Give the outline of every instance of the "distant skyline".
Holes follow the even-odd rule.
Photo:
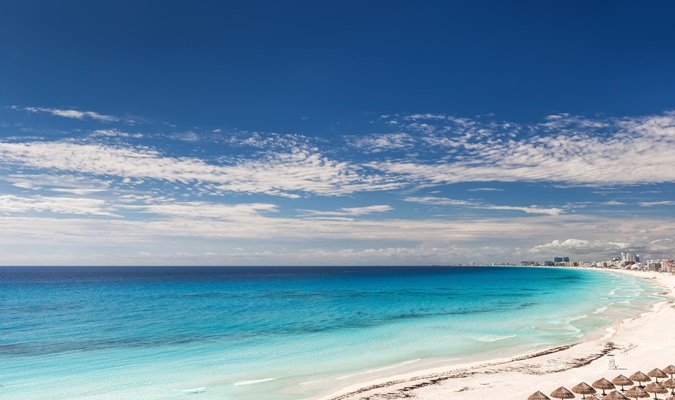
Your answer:
[[[565,255],[577,260],[601,260],[631,250],[646,258],[675,256],[675,25],[675,4],[653,1],[647,8],[636,2],[422,2],[283,2],[58,2],[28,1],[3,4],[0,8],[0,265],[417,265],[550,259]]]

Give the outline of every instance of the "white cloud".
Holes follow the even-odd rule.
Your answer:
[[[91,132],[91,137],[109,137],[130,138],[139,139],[144,137],[144,135],[140,133],[130,133],[118,130],[119,129],[98,129]]]
[[[478,192],[482,191],[486,192],[503,191],[505,190],[500,188],[482,187],[478,187],[480,188],[474,188],[468,189],[468,191],[473,192]]]
[[[145,148],[117,147],[95,144],[84,144],[61,141],[55,142],[0,143],[0,162],[53,171],[64,171],[124,178],[154,179],[185,184],[200,184],[218,192],[228,191],[298,197],[300,193],[307,193],[330,196],[347,194],[359,191],[386,190],[400,187],[400,184],[377,176],[364,175],[357,167],[347,162],[334,161],[307,149],[297,148],[286,154],[272,154],[256,159],[239,161],[231,165],[210,164],[198,158],[162,156],[159,152]]]
[[[667,201],[657,201],[639,202],[639,205],[642,207],[666,206],[668,206],[675,205],[675,201],[669,200],[665,200]]]
[[[404,201],[424,204],[446,206],[471,207],[478,204],[476,203],[464,200],[460,200],[447,198],[430,196],[414,196],[405,198]]]
[[[231,205],[229,204],[217,204],[202,202],[162,202],[135,206],[126,206],[127,209],[176,218],[202,219],[209,220],[240,220],[245,219],[269,212],[278,212],[277,205],[264,203],[247,203]]]
[[[64,174],[57,175],[47,174],[12,174],[0,178],[0,179],[11,183],[14,187],[22,189],[38,191],[42,190],[60,193],[67,193],[77,195],[87,195],[107,191],[109,187],[109,182],[98,179],[89,178],[81,176]]]
[[[21,262],[50,263],[62,254],[71,263],[107,264],[128,262],[139,264],[139,259],[128,260],[129,254],[146,253],[143,263],[168,263],[166,249],[195,253],[198,248],[205,252],[222,253],[224,248],[245,247],[240,256],[219,258],[220,264],[236,264],[245,259],[252,264],[288,264],[295,259],[288,254],[306,254],[305,263],[315,265],[338,264],[352,253],[351,264],[384,264],[395,258],[401,264],[431,264],[476,261],[516,261],[533,258],[540,259],[566,251],[581,259],[603,259],[617,255],[621,249],[632,249],[646,258],[671,255],[675,249],[671,240],[675,235],[675,222],[658,219],[620,219],[570,215],[518,218],[467,219],[454,221],[426,219],[320,220],[281,217],[273,213],[274,206],[233,205],[238,211],[228,207],[200,212],[201,204],[177,204],[178,208],[147,208],[147,212],[157,211],[150,218],[138,219],[106,218],[71,218],[0,216],[0,247],[15,247],[40,242],[39,248]],[[0,263],[12,263],[21,255],[7,251],[8,257]],[[581,231],[584,239],[560,240],[561,237],[573,238]],[[320,256],[342,253],[341,259]],[[359,259],[366,251],[371,257]],[[193,262],[208,261],[204,258],[196,258]],[[237,246],[243,239],[245,244]]]
[[[536,206],[518,206],[496,205],[470,201],[428,196],[427,197],[421,196],[423,197],[408,197],[403,200],[409,202],[433,205],[448,206],[463,207],[475,209],[506,211],[517,211],[529,214],[542,214],[554,216],[560,215],[565,211],[561,208],[544,208]]]
[[[564,210],[560,208],[543,208],[536,206],[527,206],[525,207],[513,206],[482,205],[477,208],[492,210],[511,211],[518,211],[523,212],[529,214],[540,214],[551,215],[553,216],[563,214]]]
[[[348,220],[348,217],[360,216],[377,213],[384,213],[394,210],[390,205],[373,205],[371,206],[359,207],[341,208],[336,211],[305,210],[302,210],[305,216],[315,217],[330,218],[336,220]]]
[[[474,121],[466,127],[434,125],[434,132],[444,131],[443,137],[436,133],[424,136],[431,146],[445,146],[456,150],[448,153],[448,157],[426,161],[413,159],[372,161],[368,165],[386,173],[399,175],[406,180],[439,184],[448,183],[498,181],[503,182],[542,181],[586,185],[608,185],[675,182],[675,168],[665,168],[675,157],[675,111],[661,115],[633,118],[594,120],[562,115],[554,118],[555,124],[526,126],[504,123],[485,123]],[[518,139],[512,132],[529,131]],[[408,129],[417,129],[409,124]],[[426,128],[419,133],[427,132]]]
[[[64,197],[54,197],[38,196],[24,197],[12,195],[0,195],[0,213],[5,214],[11,214],[33,212],[46,212],[62,214],[85,215],[112,216],[113,214],[107,210],[105,201],[99,199]]]
[[[354,138],[350,138],[349,143],[351,146],[365,152],[376,153],[385,151],[409,149],[413,147],[414,143],[414,139],[409,135],[405,133],[389,133],[387,134],[372,134]]]
[[[197,133],[193,131],[184,131],[186,132],[181,132],[175,133],[170,135],[170,138],[181,141],[190,142],[197,142],[201,140],[201,136]]]
[[[535,246],[530,250],[535,253],[544,253],[567,252],[577,254],[604,252],[616,252],[629,247],[628,243],[611,242],[598,240],[593,241],[571,238],[562,241],[560,240],[554,240],[547,243]]]
[[[120,121],[120,118],[110,115],[103,114],[92,111],[82,111],[74,109],[47,108],[43,107],[22,107],[21,110],[31,113],[45,113],[65,118],[82,120],[89,119],[105,122],[115,122]],[[14,109],[18,109],[18,107],[13,107]]]

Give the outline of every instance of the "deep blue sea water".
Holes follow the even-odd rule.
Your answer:
[[[276,400],[312,398],[340,387],[378,375],[441,363],[496,356],[572,342],[621,318],[646,310],[658,291],[646,281],[612,273],[574,269],[549,269],[506,267],[455,267],[375,268],[371,267],[287,268],[44,268],[0,268],[0,398],[17,400],[134,399],[265,399]]]

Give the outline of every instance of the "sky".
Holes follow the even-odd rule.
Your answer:
[[[645,258],[675,257],[675,23],[675,3],[662,1],[548,1],[338,1],[315,2],[215,1],[25,1],[0,3],[0,265],[417,265],[547,260],[563,255],[579,261],[610,259],[629,249]]]

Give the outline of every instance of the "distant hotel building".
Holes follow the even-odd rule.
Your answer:
[[[621,264],[625,266],[633,264],[641,262],[640,261],[640,257],[630,251],[625,251],[627,252],[621,252]]]

